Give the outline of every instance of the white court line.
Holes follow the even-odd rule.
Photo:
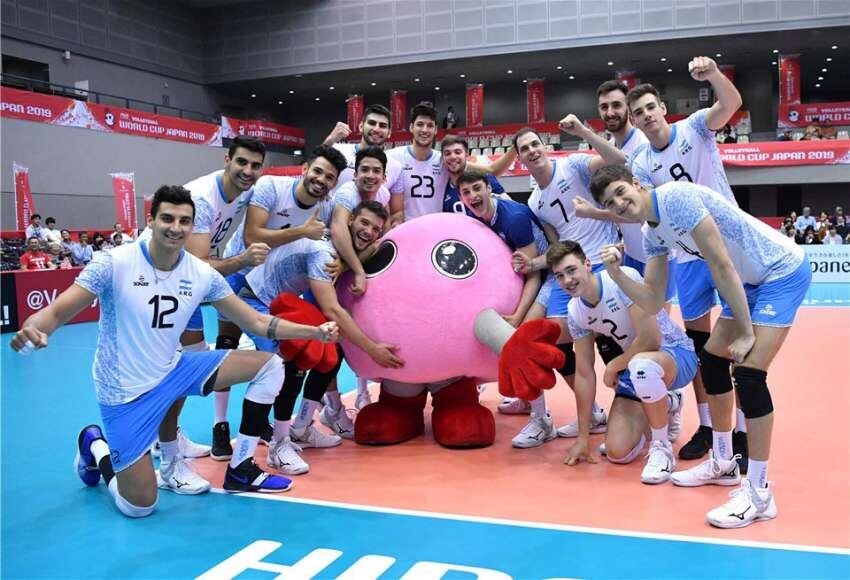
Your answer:
[[[798,551],[850,556],[850,549],[818,546],[730,539],[726,540],[718,538],[659,533],[568,525],[488,517],[383,507],[313,499],[297,498],[261,493],[228,494],[223,489],[213,488],[211,492],[268,500],[377,513],[460,521],[510,526],[615,536],[624,536],[648,539],[663,540],[731,546]]]

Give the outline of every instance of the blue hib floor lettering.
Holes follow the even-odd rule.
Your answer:
[[[641,535],[594,532],[550,526],[401,512],[376,508],[360,509],[311,501],[228,496],[217,493],[192,498],[161,492],[156,515],[142,520],[130,520],[117,513],[104,487],[84,488],[71,468],[77,433],[82,426],[99,420],[90,374],[96,334],[95,323],[63,327],[50,338],[50,348],[26,358],[14,354],[8,346],[9,334],[2,336],[2,576],[8,578],[98,578],[109,577],[168,578],[203,575],[269,578],[288,571],[321,578],[395,578],[399,577],[442,578],[712,577],[843,578],[850,576],[850,558],[846,550],[779,549],[757,545],[723,545],[716,540],[686,541]],[[180,422],[192,438],[208,441],[212,405],[190,401]],[[238,420],[241,389],[236,388],[231,406],[230,421]],[[340,386],[352,388],[354,379],[347,373]],[[516,489],[520,496],[534,490]]]

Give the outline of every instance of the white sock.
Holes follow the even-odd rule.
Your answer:
[[[176,439],[173,441],[166,442],[160,440],[161,458],[161,463],[170,463],[175,459],[179,452],[179,445]]]
[[[239,433],[233,450],[233,454],[229,465],[233,468],[237,467],[244,461],[249,458],[253,458],[259,440],[259,436],[249,436]]]
[[[706,401],[706,403],[698,403],[698,408],[699,420],[700,426],[712,427],[712,423],[711,418],[709,405]]]
[[[746,423],[746,419],[743,412],[740,408],[736,408],[736,425],[734,431],[746,433],[747,431]]]
[[[748,470],[747,477],[756,488],[767,488],[767,479],[768,461],[761,461],[752,459],[748,459]]]
[[[91,443],[90,450],[95,459],[95,463],[98,464],[103,457],[110,455],[110,451],[108,446],[105,440],[101,439],[97,439]]]
[[[603,410],[597,403],[594,399],[592,410],[592,413],[596,414],[600,414]]]
[[[214,394],[215,398],[214,399],[215,423],[227,422],[227,414],[230,392],[228,391],[216,391]]]
[[[545,397],[542,393],[537,399],[531,401],[531,409],[537,416],[542,417],[548,415],[548,410],[546,404]]]
[[[668,413],[675,413],[679,408],[681,404],[681,398],[672,392],[668,392],[667,396],[668,402]]]
[[[665,425],[660,428],[656,428],[650,427],[651,433],[652,441],[661,441],[665,446],[668,442],[668,427],[666,423]]]
[[[290,421],[284,421],[274,420],[274,432],[273,437],[276,442],[280,442],[289,436],[290,426]]]
[[[337,414],[342,407],[342,403],[340,394],[338,390],[328,390],[325,395],[327,404],[330,408],[333,414]]]
[[[303,429],[312,422],[315,412],[320,406],[320,402],[309,400],[305,398],[302,401],[299,413],[292,423],[292,427],[299,430]]]
[[[712,431],[713,439],[713,451],[716,458],[728,461],[732,459],[733,454],[732,439],[732,431],[724,432],[714,430]]]
[[[357,377],[357,393],[360,394],[364,393],[368,393],[368,379],[364,378]]]

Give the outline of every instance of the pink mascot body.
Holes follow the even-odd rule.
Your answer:
[[[396,354],[406,362],[402,369],[383,369],[353,344],[342,341],[347,361],[358,376],[382,380],[379,401],[362,409],[355,424],[355,440],[367,445],[397,443],[419,435],[424,431],[423,413],[428,390],[433,394],[432,424],[435,440],[451,448],[490,445],[495,437],[495,424],[492,412],[479,404],[476,382],[495,380],[498,375],[499,355],[477,340],[474,331],[475,319],[482,310],[490,308],[502,314],[513,314],[521,294],[524,279],[511,269],[511,251],[498,236],[481,223],[462,215],[444,213],[424,216],[403,224],[389,232],[382,240],[378,253],[366,265],[368,291],[361,297],[351,296],[344,280],[338,285],[341,302],[366,334],[381,342],[397,345]]]

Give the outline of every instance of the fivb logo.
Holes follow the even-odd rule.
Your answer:
[[[283,546],[280,542],[261,540],[254,542],[219,564],[198,576],[196,580],[218,580],[237,577],[249,571],[260,571],[276,574],[276,578],[295,578],[303,580],[327,576],[322,573],[344,553],[340,550],[320,548],[314,550],[290,566],[262,560]],[[509,574],[495,569],[429,561],[420,561],[411,566],[406,572],[398,577],[402,580],[439,580],[449,573],[464,573],[479,580],[513,580]],[[375,580],[387,572],[396,562],[396,558],[382,555],[365,555],[356,560],[352,565],[336,576],[336,580]],[[567,579],[548,579],[552,580],[569,580]]]

